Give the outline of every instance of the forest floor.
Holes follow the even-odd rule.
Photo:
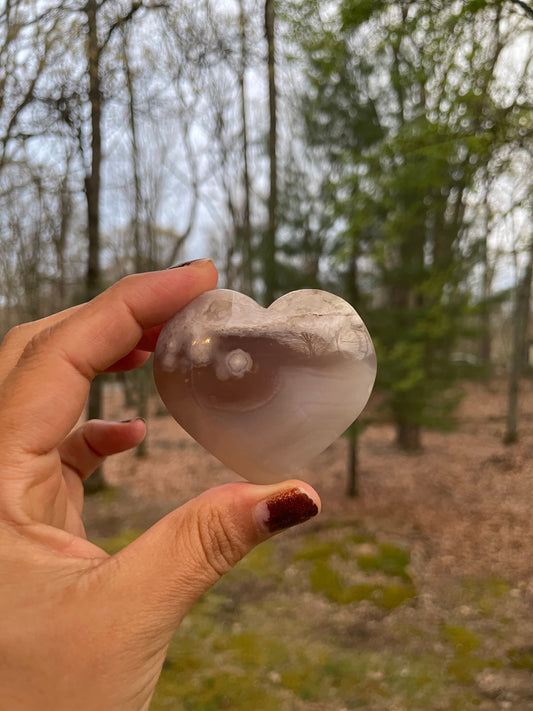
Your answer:
[[[450,711],[533,710],[533,382],[524,381],[521,391],[520,442],[509,447],[502,444],[506,401],[504,381],[465,384],[465,396],[458,411],[458,430],[448,433],[425,432],[422,453],[405,455],[395,448],[393,427],[386,423],[369,425],[361,436],[359,498],[345,497],[346,441],[338,440],[300,475],[317,489],[323,501],[322,516],[259,546],[195,606],[172,642],[152,706],[153,711],[216,711],[225,709],[245,711]],[[148,458],[140,459],[127,452],[108,461],[105,475],[112,488],[87,500],[85,515],[88,536],[113,553],[167,512],[207,488],[238,478],[194,442],[170,417],[153,414],[148,421]],[[124,408],[119,389],[108,389],[107,417],[123,419],[134,414]]]

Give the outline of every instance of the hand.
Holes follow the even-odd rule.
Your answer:
[[[300,481],[271,486],[257,486],[245,483],[227,485],[208,491],[164,518],[128,547],[113,557],[86,540],[82,521],[83,479],[91,474],[106,456],[136,446],[146,434],[142,420],[125,423],[87,422],[72,431],[83,411],[91,380],[99,373],[135,368],[147,360],[163,323],[198,294],[216,285],[216,271],[209,260],[181,268],[125,278],[89,303],[10,331],[0,349],[0,684],[2,709],[9,711],[131,711],[148,709],[172,633],[196,599],[255,545],[277,531],[318,514],[319,501],[314,491]]]

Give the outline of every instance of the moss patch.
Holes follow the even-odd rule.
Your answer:
[[[310,588],[314,593],[323,595],[333,603],[344,605],[365,601],[369,601],[385,611],[390,611],[416,598],[416,589],[407,570],[410,560],[410,554],[408,550],[390,543],[376,541],[375,537],[358,530],[324,541],[310,536],[294,555],[293,559],[298,565],[305,561],[310,567],[309,576]]]
[[[485,617],[490,618],[495,615],[500,601],[510,592],[510,586],[508,582],[502,579],[496,578],[474,579],[469,578],[464,581],[461,592],[461,599],[466,603],[475,607],[478,612]]]
[[[407,581],[411,579],[407,571],[407,567],[410,562],[410,555],[408,551],[391,544],[385,543],[378,543],[374,554],[359,555],[356,559],[360,569],[366,571],[378,571],[390,576],[397,577]]]
[[[507,627],[513,621],[509,584],[494,579],[462,581],[438,601],[447,608],[445,625],[409,608],[418,591],[410,575],[409,547],[387,541],[354,527],[336,526],[316,534],[274,539],[258,547],[196,604],[171,642],[150,711],[250,711],[296,711],[354,709],[377,711],[394,707],[407,711],[475,711],[485,700],[478,686],[479,675],[486,669],[533,670],[533,649],[513,646]],[[142,532],[129,528],[117,536],[96,542],[112,554],[129,544]],[[505,639],[500,658],[495,658]],[[504,612],[509,622],[502,622]]]
[[[478,635],[474,632],[465,627],[457,625],[444,624],[441,629],[442,638],[452,646],[456,654],[467,654],[480,648],[480,640]]]
[[[532,646],[510,648],[507,653],[507,657],[511,666],[516,669],[529,671],[533,672],[533,644]]]

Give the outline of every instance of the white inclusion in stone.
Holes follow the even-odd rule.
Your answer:
[[[169,372],[174,371],[177,365],[177,348],[175,340],[170,337],[167,342],[166,347],[161,360],[161,366],[164,371]]]
[[[253,361],[250,354],[241,349],[235,349],[227,354],[225,361],[229,377],[241,378],[248,372],[252,371]]]

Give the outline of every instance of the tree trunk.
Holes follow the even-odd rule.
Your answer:
[[[100,244],[100,225],[99,212],[100,190],[101,150],[101,95],[99,66],[100,54],[97,31],[97,15],[98,5],[96,0],[88,0],[85,9],[87,24],[89,91],[89,100],[91,112],[91,158],[90,169],[85,181],[85,187],[87,206],[88,253],[86,281],[86,297],[91,300],[98,294],[101,288]],[[92,382],[88,400],[87,415],[89,419],[101,419],[103,411],[103,389],[101,377],[97,377]],[[87,491],[94,492],[104,488],[103,468],[99,467],[85,483]]]
[[[347,487],[346,492],[348,497],[354,498],[358,496],[359,492],[358,480],[359,468],[359,463],[358,448],[360,428],[357,421],[351,425],[348,431],[348,449],[347,472]],[[349,258],[348,270],[346,276],[346,298],[351,305],[356,309],[359,298],[358,271],[358,242],[356,237],[354,236],[351,243],[351,248]]]
[[[490,366],[492,357],[491,320],[491,313],[488,301],[491,293],[491,284],[492,280],[488,263],[488,258],[484,253],[483,260],[484,264],[483,281],[483,292],[481,314],[481,333],[479,351],[481,361],[486,367]],[[487,250],[487,239],[485,237],[483,247],[485,253]]]
[[[60,188],[60,226],[59,233],[54,241],[56,256],[58,276],[57,281],[57,296],[58,310],[64,310],[67,306],[67,293],[66,264],[65,255],[67,244],[67,237],[72,211],[72,201],[68,186],[68,171],[71,163],[67,161],[67,169]]]
[[[246,96],[245,75],[248,61],[245,12],[243,0],[239,0],[241,53],[238,82],[239,81],[241,105],[242,140],[244,197],[244,218],[242,228],[242,273],[243,291],[253,298],[252,242],[250,191],[250,180],[248,154],[248,129],[246,105]]]
[[[518,441],[518,421],[519,417],[518,406],[519,385],[523,370],[524,363],[526,359],[527,336],[531,293],[531,283],[533,275],[533,238],[530,247],[529,259],[523,277],[518,284],[516,290],[513,324],[513,341],[508,386],[508,405],[506,427],[503,439],[504,444],[511,444]]]
[[[396,424],[396,441],[398,446],[405,451],[410,452],[414,452],[421,449],[421,429],[420,425],[402,420],[398,420]]]
[[[277,216],[277,99],[275,61],[275,21],[274,0],[265,0],[265,33],[267,41],[267,56],[269,99],[269,129],[268,146],[270,170],[270,186],[268,200],[268,221],[263,248],[265,293],[265,302],[268,306],[276,297],[277,278],[276,269],[276,238]]]
[[[359,493],[358,477],[359,471],[358,445],[359,433],[359,429],[357,423],[354,423],[350,428],[348,432],[347,482],[347,486],[346,493],[348,497],[353,498],[358,497]]]
[[[481,246],[482,251],[481,261],[483,270],[482,285],[481,326],[481,334],[479,348],[479,353],[481,361],[485,366],[489,367],[491,363],[492,353],[491,324],[491,312],[489,301],[492,290],[493,270],[490,264],[489,247],[488,243],[489,231],[489,209],[488,194],[489,190],[488,183],[488,178],[485,171],[483,179],[484,187],[483,216],[483,233]]]
[[[144,270],[146,262],[143,253],[141,226],[142,217],[141,212],[142,199],[138,158],[137,126],[133,84],[128,55],[127,41],[124,33],[124,64],[128,93],[129,117],[131,136],[131,147],[134,193],[134,209],[133,224],[134,246],[134,269],[137,274]],[[147,368],[143,366],[135,370],[131,375],[134,381],[137,395],[137,405],[138,415],[146,421],[148,413],[149,389],[149,376]],[[142,458],[148,456],[146,437],[137,447],[135,453],[136,457]],[[150,240],[151,251],[150,249],[149,261],[154,260],[153,249],[153,240]],[[145,229],[150,226],[146,222]]]

